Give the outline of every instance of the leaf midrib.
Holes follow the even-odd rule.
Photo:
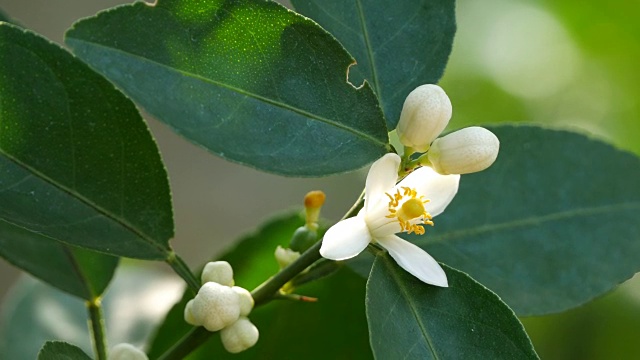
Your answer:
[[[244,90],[215,80],[206,78],[200,75],[174,68],[160,62],[112,47],[72,37],[67,37],[66,42],[74,49],[73,42],[84,44],[88,47],[93,46],[122,54],[131,58],[139,59],[141,63],[151,63],[157,66],[167,69],[169,72],[174,71],[184,76],[223,88],[227,90],[233,91],[245,96],[292,112],[334,127],[353,134],[359,137],[367,140],[373,143],[388,147],[387,143],[378,139],[373,136],[344,125],[340,123],[322,116],[308,112],[308,111],[250,92]],[[354,89],[354,91],[360,91],[360,89]]]
[[[483,225],[471,228],[461,230],[453,231],[429,238],[427,237],[421,237],[418,239],[430,239],[427,241],[415,241],[419,245],[427,245],[462,240],[470,236],[497,231],[501,231],[534,225],[581,216],[595,215],[608,212],[640,209],[640,202],[630,202],[583,208],[546,214],[545,215],[528,217],[505,222]]]
[[[88,206],[104,216],[119,224],[153,247],[159,250],[159,252],[168,256],[167,250],[159,246],[160,245],[144,233],[135,228],[136,227],[123,219],[117,217],[106,210],[89,199],[59,183],[53,179],[25,164],[7,153],[0,147],[0,155],[3,155],[12,162],[26,170],[37,178],[64,192]],[[31,230],[4,218],[0,218],[2,220],[8,223],[30,232],[34,232]],[[64,243],[65,241],[41,234],[39,234],[50,239]]]
[[[408,290],[404,285],[400,277],[395,270],[397,270],[393,265],[388,255],[384,255],[384,262],[385,266],[388,269],[406,301],[418,325],[423,336],[427,343],[428,347],[432,354],[435,359],[440,359],[434,347],[433,342],[429,335],[426,327],[418,313],[413,301],[410,296],[410,292]]]

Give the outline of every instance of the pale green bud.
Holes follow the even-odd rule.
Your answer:
[[[404,146],[412,148],[418,152],[424,152],[428,150],[432,142],[437,138],[447,125],[452,115],[452,108],[450,100],[442,88],[436,85],[429,84],[420,86],[412,91],[405,100],[396,131],[400,141]]]
[[[259,336],[259,331],[247,318],[242,317],[231,325],[223,329],[220,334],[222,343],[226,350],[231,353],[239,353],[253,346],[257,343]]]
[[[290,249],[286,249],[281,246],[278,246],[275,251],[274,256],[279,265],[280,269],[284,268],[299,258],[301,254],[298,252]]]
[[[481,171],[489,167],[496,160],[499,150],[500,143],[497,137],[490,131],[481,127],[469,127],[454,132],[434,141],[427,155],[429,163],[439,174],[466,174]]]
[[[214,262],[210,262],[206,264],[202,272],[201,279],[202,283],[213,282],[223,285],[228,286],[234,286],[233,274],[233,270],[231,266],[228,262],[224,261],[216,261]]]
[[[121,343],[113,347],[109,353],[108,360],[148,360],[147,355],[142,351],[134,346],[130,344],[125,343]]]

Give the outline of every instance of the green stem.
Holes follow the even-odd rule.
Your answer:
[[[296,276],[321,258],[319,250],[323,241],[319,240],[302,254],[298,259],[286,267],[252,291],[251,294],[254,299],[255,307],[265,304],[270,300],[278,297],[278,293],[279,289]],[[214,333],[208,331],[202,327],[195,327],[157,360],[175,360],[184,358],[191,352],[208,340]],[[199,288],[199,284],[193,275],[179,257],[174,253],[166,260],[178,274],[189,284],[191,280],[195,279],[196,285],[195,290],[196,294]],[[362,204],[364,196],[364,190],[348,212],[342,218],[343,220],[356,214]]]
[[[207,341],[214,333],[208,331],[203,327],[194,327],[191,331],[184,336],[166,352],[157,359],[160,360],[177,360],[184,359],[189,354]]]
[[[193,293],[193,294],[197,294],[201,286],[200,282],[197,278],[191,271],[188,266],[176,253],[172,251],[169,255],[166,261],[171,267],[187,284]]]
[[[103,317],[100,298],[93,298],[95,299],[85,302],[89,313],[89,327],[92,339],[96,360],[107,360],[107,355],[104,319]]]

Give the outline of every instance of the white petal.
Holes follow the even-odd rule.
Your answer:
[[[425,283],[442,287],[448,287],[446,275],[438,263],[426,252],[417,246],[394,235],[387,237],[376,239],[380,245],[382,245],[396,261],[398,265]]]
[[[424,196],[431,201],[424,205],[426,209],[432,216],[436,216],[443,212],[448,205],[453,199],[458,190],[460,175],[442,175],[438,173],[430,167],[425,166],[414,171],[399,183],[397,187],[406,187],[415,188],[419,194]]]
[[[364,208],[367,213],[384,195],[387,192],[395,186],[398,176],[398,171],[401,160],[397,154],[392,153],[388,153],[373,163],[368,173],[366,181],[365,194],[365,201]]]
[[[339,222],[333,226],[325,233],[320,251],[320,254],[325,258],[333,260],[343,260],[351,258],[357,255],[364,250],[371,240],[371,236],[364,220],[362,216],[356,216]]]

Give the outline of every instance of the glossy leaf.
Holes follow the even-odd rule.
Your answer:
[[[86,300],[90,300],[100,296],[109,283],[118,264],[118,258],[111,256],[68,245],[63,244],[6,222],[0,220],[0,255],[11,263],[50,284],[62,290]]]
[[[385,253],[376,257],[367,285],[366,309],[371,337],[371,345],[376,359],[534,359],[538,358],[521,324],[511,309],[492,292],[463,273],[444,266],[449,282],[449,288],[441,288],[425,284],[398,266],[388,254]]]
[[[604,143],[576,133],[526,126],[498,126],[490,128],[501,141],[500,156],[487,171],[462,176],[459,193],[444,213],[435,218],[435,227],[427,229],[426,235],[406,237],[430,253],[437,260],[464,271],[496,293],[520,315],[537,315],[563,311],[580,305],[614,288],[640,270],[638,258],[640,251],[640,223],[636,220],[640,207],[640,159]]]
[[[274,301],[253,310],[249,318],[260,330],[260,339],[255,347],[234,356],[240,359],[371,359],[371,353],[369,348],[363,300],[364,296],[364,281],[347,269],[343,269],[336,274],[326,279],[300,288],[295,292],[319,298],[318,303],[306,303],[286,301]],[[251,289],[279,270],[273,255],[276,245],[286,246],[296,228],[305,223],[297,213],[276,218],[268,222],[255,233],[242,239],[235,248],[221,258],[232,263],[236,285]],[[186,294],[182,301],[173,308],[155,338],[149,353],[150,358],[156,358],[174,342],[191,328],[183,320],[184,306],[191,295]],[[203,346],[188,357],[189,360],[219,358],[227,358],[229,355],[223,348],[218,335],[215,335]]]
[[[84,301],[59,291],[28,276],[23,276],[14,285],[3,300],[2,312],[0,316],[0,354],[2,359],[35,359],[40,347],[45,341],[55,339],[71,343],[88,353],[92,353],[92,346],[87,325],[87,310]],[[125,264],[119,268],[113,281],[102,300],[103,312],[105,317],[107,341],[111,346],[124,342],[143,348],[151,333],[183,291],[184,282],[175,277],[167,276],[166,271],[153,270],[147,267],[129,266]]]
[[[3,228],[18,228],[22,237],[32,234],[34,241],[55,240],[115,255],[148,259],[164,259],[169,249],[168,241],[173,235],[172,210],[167,176],[155,143],[133,104],[101,77],[60,47],[34,34],[3,23],[0,27],[0,201],[0,222],[7,223]]]
[[[287,175],[315,176],[347,171],[364,166],[389,150],[388,139],[383,114],[369,85],[357,89],[347,82],[346,72],[353,59],[336,40],[313,22],[271,1],[255,0],[198,1],[159,0],[153,6],[142,2],[116,8],[77,23],[66,34],[66,42],[78,56],[112,81],[150,113],[190,140],[223,157],[270,172]]]
[[[92,360],[89,356],[76,346],[64,342],[56,341],[49,341],[44,344],[41,351],[38,354],[37,360]]]
[[[450,54],[456,29],[455,14],[455,0],[420,0],[416,1],[366,0],[347,1],[341,0],[291,0],[296,10],[313,19],[330,32],[348,49],[358,62],[356,66],[350,68],[349,76],[352,83],[359,84],[364,78],[370,81],[383,106],[389,129],[394,129],[398,121],[405,98],[413,89],[423,84],[437,83],[443,74]]]

